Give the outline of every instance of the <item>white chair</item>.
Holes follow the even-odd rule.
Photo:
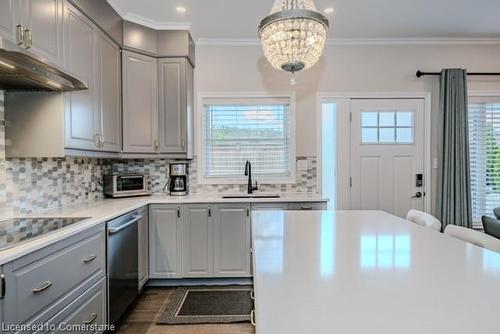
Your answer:
[[[444,233],[460,240],[471,243],[477,246],[491,250],[500,253],[500,240],[481,232],[471,229],[459,226],[453,225],[448,225],[445,229]]]
[[[406,219],[414,223],[425,227],[430,228],[439,232],[441,231],[442,224],[441,223],[438,219],[428,213],[413,209],[411,209],[408,213]]]

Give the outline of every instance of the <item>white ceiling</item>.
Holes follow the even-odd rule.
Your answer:
[[[336,13],[329,15],[332,28],[329,38],[334,39],[408,39],[431,38],[500,38],[500,0],[315,0],[317,7],[320,11],[327,7],[334,7]],[[257,39],[257,26],[260,21],[270,10],[274,0],[107,0],[125,19],[160,29],[185,28],[189,27],[195,39]],[[176,6],[185,6],[188,12],[181,14],[176,13]]]

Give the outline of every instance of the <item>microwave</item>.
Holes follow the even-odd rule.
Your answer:
[[[151,195],[151,179],[149,175],[141,174],[112,174],[104,176],[104,195],[107,197],[119,198],[121,197],[144,196]]]

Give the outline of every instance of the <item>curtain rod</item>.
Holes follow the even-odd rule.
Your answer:
[[[484,73],[476,72],[469,72],[471,73],[467,73],[467,75],[472,76],[500,76],[500,73],[496,72],[482,72]],[[416,76],[419,78],[423,76],[436,76],[441,75],[441,72],[423,72],[419,70],[419,71],[416,72]]]

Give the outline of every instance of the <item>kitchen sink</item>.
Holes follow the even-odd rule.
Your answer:
[[[235,199],[254,198],[280,198],[280,195],[278,194],[232,194],[230,195],[223,195],[222,198],[227,199]]]

